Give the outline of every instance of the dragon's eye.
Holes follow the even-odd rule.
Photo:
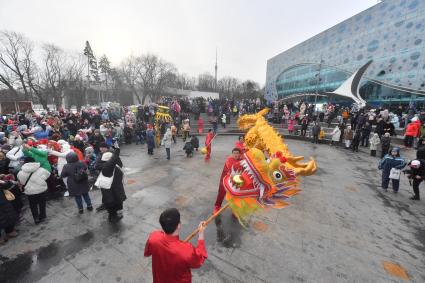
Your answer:
[[[280,181],[282,178],[282,173],[279,171],[275,171],[273,172],[273,176],[276,180]]]

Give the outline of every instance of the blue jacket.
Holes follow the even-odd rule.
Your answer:
[[[395,157],[389,154],[388,154],[384,156],[384,157],[380,162],[378,168],[383,171],[383,176],[389,176],[390,172],[392,168],[401,169],[403,169],[406,165],[406,164],[405,160],[401,157]]]
[[[36,132],[33,134],[34,136],[37,140],[44,139],[48,139],[49,137],[50,132],[47,128],[46,130],[44,130]]]

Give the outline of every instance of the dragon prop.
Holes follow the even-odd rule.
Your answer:
[[[298,187],[300,176],[308,176],[313,174],[317,171],[316,162],[312,159],[306,163],[300,163],[305,158],[301,156],[293,156],[282,138],[273,127],[269,125],[264,116],[268,113],[269,109],[265,109],[255,114],[241,116],[238,121],[239,128],[243,130],[248,130],[245,136],[245,145],[247,150],[243,155],[243,157],[237,170],[233,169],[223,180],[223,184],[227,191],[226,198],[232,211],[237,217],[242,218],[251,214],[260,207],[282,208],[288,205],[285,200],[301,191]]]
[[[270,126],[264,116],[268,113],[269,109],[264,109],[255,114],[243,115],[238,120],[238,125],[241,130],[247,130],[245,137],[245,146],[247,150],[242,156],[239,166],[234,166],[229,174],[223,178],[223,184],[226,190],[226,196],[227,204],[221,208],[218,212],[206,220],[206,225],[210,222],[229,206],[233,213],[239,220],[242,225],[243,219],[257,210],[261,208],[282,208],[288,205],[287,199],[301,191],[298,187],[299,181],[299,177],[312,175],[316,172],[317,168],[314,158],[305,163],[300,162],[305,158],[301,156],[293,156],[289,150],[283,139],[272,126]],[[185,241],[189,241],[197,233],[196,229],[192,234],[187,237]]]

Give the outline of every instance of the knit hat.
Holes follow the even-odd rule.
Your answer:
[[[419,160],[413,160],[412,162],[411,160],[410,166],[412,167],[416,167],[416,168],[420,166],[420,164],[421,164]]]
[[[102,156],[101,161],[105,161],[105,162],[110,160],[112,158],[113,154],[112,152],[106,152],[102,154]]]

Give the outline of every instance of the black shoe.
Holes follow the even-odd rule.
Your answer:
[[[105,206],[102,204],[96,208],[97,213],[98,212],[104,210],[105,210]]]
[[[83,209],[79,209],[79,214],[83,214],[84,212],[84,210]]]
[[[411,200],[420,200],[420,198],[416,196],[414,196],[409,199]]]
[[[114,216],[109,216],[108,218],[109,222],[114,223],[118,222],[119,221],[123,218],[123,215],[112,215]]]
[[[35,219],[34,222],[37,226],[39,224],[43,221],[39,219]]]
[[[92,206],[88,206],[87,209],[89,211],[93,211],[93,207]]]

